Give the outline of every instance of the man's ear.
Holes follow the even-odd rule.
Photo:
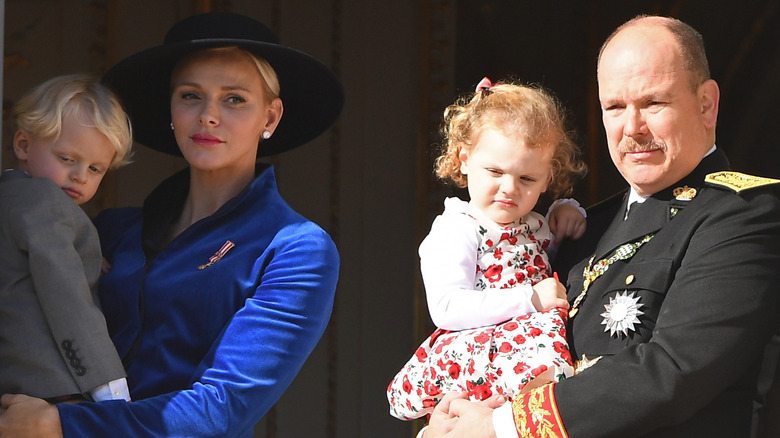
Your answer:
[[[13,146],[14,152],[17,158],[21,161],[27,161],[28,157],[28,151],[31,141],[31,135],[23,130],[17,130],[14,136],[13,142]]]
[[[706,127],[713,130],[716,124],[719,106],[720,91],[717,84],[714,80],[710,79],[701,84],[697,90],[697,94],[701,107],[702,116]]]

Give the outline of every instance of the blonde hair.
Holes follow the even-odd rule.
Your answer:
[[[470,152],[483,129],[489,127],[500,129],[507,135],[516,135],[533,148],[554,147],[551,180],[547,190],[555,196],[564,196],[571,193],[574,178],[585,173],[587,167],[578,157],[578,150],[565,126],[564,112],[557,100],[549,93],[540,87],[513,83],[499,83],[487,89],[462,96],[446,108],[444,115],[444,124],[442,130],[445,142],[442,146],[442,150],[434,165],[436,175],[442,179],[451,181],[459,187],[466,187],[468,183],[467,176],[460,172],[461,162],[459,157],[462,150]]]
[[[29,90],[14,106],[17,128],[39,138],[58,138],[62,130],[63,119],[68,115],[77,114],[86,116],[97,130],[107,138],[116,151],[110,167],[116,168],[130,162],[132,143],[132,130],[130,120],[116,96],[93,76],[85,74],[73,74],[54,77]]]
[[[275,99],[279,97],[281,91],[278,77],[274,69],[266,60],[251,52],[242,48],[233,46],[203,49],[189,54],[178,61],[171,75],[171,82],[177,77],[178,73],[183,66],[194,60],[205,59],[216,54],[223,52],[231,53],[232,52],[240,54],[247,57],[255,66],[262,80],[264,96],[266,103],[270,103]]]
[[[242,49],[238,49],[248,56],[253,63],[254,63],[264,82],[266,99],[269,103],[280,96],[280,84],[276,72],[266,60],[248,51]]]

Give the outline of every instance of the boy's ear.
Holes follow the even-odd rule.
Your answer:
[[[30,144],[31,138],[30,134],[22,130],[17,130],[14,136],[13,146],[14,152],[17,158],[22,161],[27,161],[28,157],[28,149]]]

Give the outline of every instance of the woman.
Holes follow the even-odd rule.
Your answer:
[[[109,210],[97,218],[104,255],[112,267],[101,282],[101,297],[112,338],[126,365],[133,403],[113,402],[50,406],[25,396],[4,396],[0,427],[30,427],[37,432],[27,436],[208,436],[250,437],[254,426],[287,388],[325,329],[331,311],[338,270],[338,256],[334,245],[325,232],[293,211],[278,195],[271,166],[256,164],[256,157],[282,152],[312,139],[330,126],[341,110],[344,98],[340,84],[326,67],[306,54],[276,44],[276,37],[259,22],[236,14],[211,13],[184,19],[167,33],[164,44],[122,60],[103,79],[114,88],[129,110],[138,142],[164,152],[182,154],[190,168],[164,181],[146,200],[143,207]],[[5,429],[21,435],[21,429]]]

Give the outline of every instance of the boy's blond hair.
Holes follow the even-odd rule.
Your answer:
[[[117,150],[109,168],[116,168],[130,162],[132,142],[132,130],[129,118],[114,93],[92,76],[85,74],[72,74],[54,77],[29,90],[14,106],[14,114],[18,129],[38,138],[58,138],[62,130],[62,122],[66,115],[79,114],[88,118],[96,129],[104,135]]]

